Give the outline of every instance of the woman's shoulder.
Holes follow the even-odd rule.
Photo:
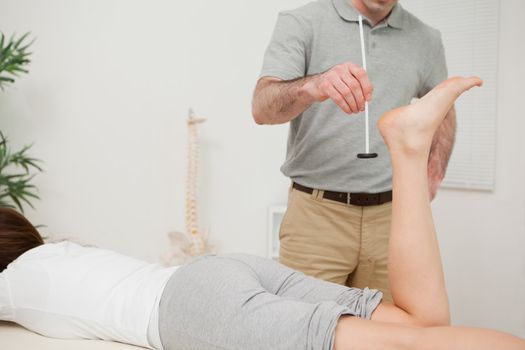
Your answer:
[[[31,249],[27,251],[23,254],[18,257],[15,261],[23,261],[27,260],[44,258],[49,257],[61,255],[65,255],[81,251],[86,248],[73,242],[64,240],[59,242],[46,243],[37,247]]]

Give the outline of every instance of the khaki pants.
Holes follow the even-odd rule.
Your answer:
[[[365,207],[349,205],[321,198],[324,192],[316,189],[311,195],[291,188],[289,195],[288,206],[280,228],[280,263],[303,272],[308,275],[328,281],[357,288],[367,287],[382,290],[386,300],[392,300],[389,288],[387,263],[392,204],[388,203],[381,205]]]

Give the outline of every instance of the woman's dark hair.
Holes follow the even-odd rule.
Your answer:
[[[13,261],[28,250],[44,244],[43,240],[37,229],[21,214],[14,210],[9,208],[0,208],[0,273]]]

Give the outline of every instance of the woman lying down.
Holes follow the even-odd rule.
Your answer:
[[[38,232],[24,217],[9,209],[0,209],[0,304],[0,319],[16,322],[30,330],[49,337],[102,339],[134,344],[155,349],[219,349],[264,350],[288,349],[385,350],[393,349],[442,350],[525,350],[525,341],[510,335],[483,329],[451,327],[449,309],[442,268],[431,212],[427,182],[427,162],[433,134],[456,99],[463,92],[482,83],[478,78],[452,78],[442,83],[416,103],[387,113],[380,120],[378,126],[391,154],[393,170],[393,213],[389,251],[390,281],[394,304],[383,302],[381,292],[369,289],[357,290],[311,278],[266,259],[243,255],[205,256],[179,268],[164,268],[132,259],[103,249],[84,247],[68,242],[44,244]]]

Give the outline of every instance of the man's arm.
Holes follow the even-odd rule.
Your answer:
[[[428,164],[428,170],[429,188],[431,200],[435,198],[438,189],[445,176],[448,163],[451,155],[455,140],[456,130],[456,112],[454,107],[452,107],[434,136],[430,153]]]
[[[363,68],[350,62],[335,66],[326,72],[289,81],[285,81],[271,77],[263,77],[258,82],[254,94],[252,104],[252,111],[254,119],[258,124],[282,124],[294,119],[314,102],[321,102],[331,98],[346,114],[357,113],[364,110],[365,101],[370,101],[373,89],[366,72]]]
[[[315,100],[307,94],[303,87],[307,81],[314,78],[314,76],[307,76],[307,77],[289,81],[284,81],[277,78],[269,77],[264,77],[259,80],[253,95],[252,108],[253,118],[257,124],[282,124],[288,122],[298,116],[312,104]]]

